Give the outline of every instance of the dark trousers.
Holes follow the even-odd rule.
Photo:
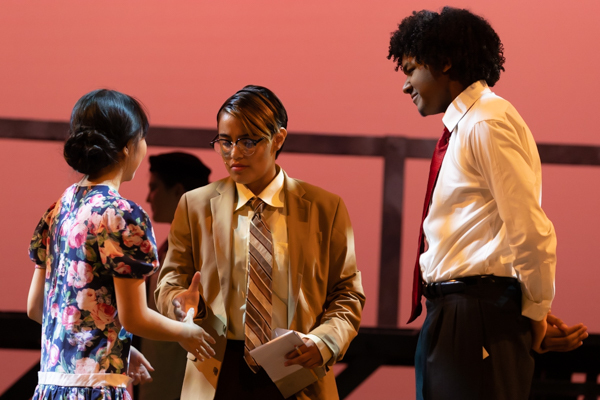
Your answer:
[[[233,400],[237,399],[260,400],[282,400],[285,399],[263,369],[256,374],[250,369],[244,359],[244,341],[228,340],[223,362],[217,385],[215,400]]]
[[[521,290],[517,281],[497,283],[489,279],[486,283],[467,286],[463,292],[444,295],[426,300],[427,315],[419,337],[415,359],[417,392],[418,400],[526,400],[529,396],[534,367],[534,362],[531,351],[532,340],[529,319],[521,315]],[[490,354],[483,360],[483,347]]]

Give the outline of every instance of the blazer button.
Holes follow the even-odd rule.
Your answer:
[[[213,370],[214,375],[216,376],[218,373],[218,368],[216,367],[214,367]]]

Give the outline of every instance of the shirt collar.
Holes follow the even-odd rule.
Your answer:
[[[269,184],[259,195],[258,197],[267,204],[276,208],[283,208],[284,206],[283,190],[284,182],[284,174],[283,169],[277,166],[278,172],[276,176]],[[238,197],[237,204],[235,209],[236,211],[248,203],[248,201],[255,197],[252,191],[242,184],[236,182],[237,196]]]
[[[485,80],[480,80],[467,87],[463,92],[454,99],[447,109],[442,119],[443,122],[446,128],[451,132],[455,129],[459,122],[478,99],[483,95],[491,92]]]

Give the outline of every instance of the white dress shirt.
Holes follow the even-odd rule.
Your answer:
[[[556,239],[553,226],[541,208],[541,163],[533,136],[522,118],[510,103],[491,92],[484,80],[467,87],[449,106],[443,118],[444,125],[452,133],[433,194],[429,213],[422,226],[429,247],[421,256],[420,263],[423,279],[428,283],[445,281],[456,278],[479,275],[489,275],[515,277],[520,281],[523,294],[522,314],[534,320],[542,320],[549,310],[554,294],[554,282],[556,258]]]
[[[288,213],[285,205],[284,174],[282,168],[278,167],[278,173],[271,183],[257,196],[266,204],[263,211],[263,216],[273,235],[272,298],[272,329],[279,328],[288,329],[287,303],[290,282],[289,277],[289,260],[287,222]],[[254,215],[250,201],[256,196],[245,185],[236,183],[237,195],[237,200],[233,218],[233,257],[234,263],[231,276],[231,297],[228,302],[228,339],[239,340],[244,340],[245,336],[244,329],[247,292],[249,282],[248,277],[250,222]],[[317,345],[325,363],[331,358],[332,352],[319,337],[310,334],[306,335],[300,335],[308,337]]]

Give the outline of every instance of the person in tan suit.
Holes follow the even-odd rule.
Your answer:
[[[190,309],[194,307],[194,322],[202,327],[217,343],[211,346],[207,342],[198,351],[202,356],[197,358],[189,354],[181,399],[283,399],[278,389],[247,352],[256,337],[249,325],[254,320],[253,311],[255,264],[253,234],[256,218],[267,228],[272,253],[269,257],[270,299],[264,308],[269,310],[268,330],[279,328],[295,330],[303,337],[304,344],[287,356],[287,364],[296,364],[315,370],[323,368],[324,376],[291,397],[299,399],[338,399],[338,394],[331,366],[342,358],[358,331],[365,299],[355,257],[353,233],[347,210],[341,198],[315,186],[289,177],[275,162],[287,136],[287,114],[280,100],[269,89],[258,86],[246,86],[228,99],[217,113],[218,135],[212,143],[222,157],[229,177],[184,194],[176,211],[169,237],[169,248],[155,294],[158,311],[174,319],[183,320]]]

